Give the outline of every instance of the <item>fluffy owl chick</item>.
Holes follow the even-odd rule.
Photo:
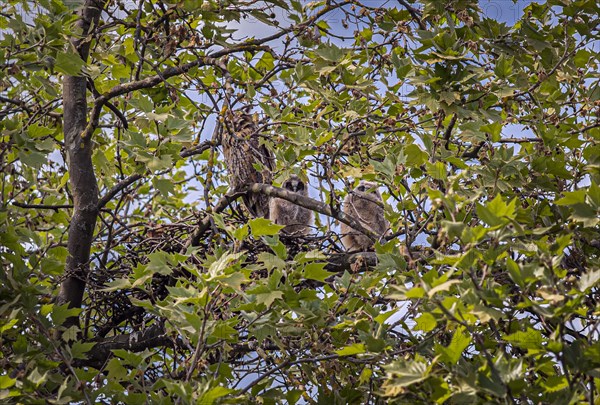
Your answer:
[[[291,202],[278,198],[272,198],[270,202],[270,219],[273,223],[286,226],[281,230],[288,235],[306,235],[310,230],[310,226],[313,219],[313,211],[299,206]],[[296,175],[293,175],[282,184],[283,189],[300,194],[304,196],[308,196],[308,189],[305,183]]]
[[[345,214],[359,221],[359,223],[371,229],[382,237],[389,227],[389,222],[385,219],[381,196],[377,188],[377,184],[372,182],[360,181],[359,185],[352,191],[348,194],[344,200],[342,209]],[[341,225],[341,239],[343,244],[347,251],[366,251],[373,247],[373,243],[367,236],[343,223]]]
[[[250,114],[241,111],[237,111],[230,114],[222,136],[222,143],[224,158],[228,170],[230,181],[230,188],[235,191],[248,184],[255,183],[265,183],[270,184],[272,180],[273,158],[271,153],[264,144],[261,144],[257,125]],[[243,201],[249,213],[254,217],[269,218],[269,197],[262,194],[249,194],[242,197]],[[260,171],[256,169],[256,165],[264,167]]]

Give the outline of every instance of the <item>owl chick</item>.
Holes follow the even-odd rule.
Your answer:
[[[310,226],[313,219],[313,211],[299,206],[291,202],[278,198],[272,198],[270,202],[270,219],[273,223],[286,226],[281,230],[288,235],[306,235],[310,230]],[[304,196],[308,196],[308,189],[304,182],[296,175],[291,175],[282,185],[283,189],[300,194]]]
[[[264,144],[261,144],[257,125],[250,114],[240,111],[236,111],[229,115],[229,120],[223,132],[222,143],[224,159],[228,169],[231,189],[236,190],[250,183],[265,183],[270,184],[272,180],[273,158],[271,153]],[[269,197],[262,194],[249,194],[243,196],[242,199],[249,213],[254,217],[269,218]],[[262,166],[263,170],[258,170],[256,166]]]
[[[344,200],[342,209],[345,214],[359,221],[360,224],[369,228],[382,237],[389,227],[389,222],[385,219],[381,196],[377,188],[377,184],[372,182],[360,181],[359,185],[352,191],[348,194]],[[343,223],[342,222],[341,227],[342,236],[341,240],[347,251],[366,251],[373,247],[373,243],[369,237]]]

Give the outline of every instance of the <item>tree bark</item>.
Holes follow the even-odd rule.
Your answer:
[[[63,128],[71,190],[74,206],[68,236],[68,254],[64,277],[57,299],[58,304],[68,304],[71,309],[81,307],[89,266],[91,245],[98,212],[98,188],[92,161],[93,144],[90,136],[82,137],[87,124],[88,110],[86,96],[86,76],[65,76],[63,83]],[[106,0],[86,0],[79,12],[79,19],[76,24],[80,36],[70,40],[71,45],[83,60],[87,60],[91,41],[89,37],[90,31],[98,22]],[[78,324],[78,318],[72,317],[65,322],[66,327]]]

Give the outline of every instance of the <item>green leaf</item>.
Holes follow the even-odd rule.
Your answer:
[[[118,278],[108,283],[106,287],[101,289],[100,291],[108,292],[120,290],[129,288],[133,287],[129,279],[123,278]]]
[[[73,358],[77,359],[81,359],[85,358],[84,354],[88,352],[94,347],[96,343],[94,342],[77,342],[77,341],[72,344],[70,349],[72,354]]]
[[[547,392],[556,392],[565,389],[569,388],[569,383],[566,377],[562,375],[552,375],[545,379],[541,383],[541,384]]]
[[[123,367],[122,362],[120,359],[114,357],[109,360],[106,369],[108,372],[108,378],[120,381],[124,380],[128,374],[127,368]]]
[[[572,192],[563,192],[564,197],[557,200],[554,204],[566,206],[569,205],[573,205],[581,203],[584,203],[586,195],[586,189],[582,189]]]
[[[174,190],[175,190],[173,181],[172,180],[153,178],[152,180],[152,184],[159,190],[163,197],[168,197],[170,193],[171,194],[175,194]]]
[[[591,269],[586,272],[582,274],[579,283],[579,289],[581,292],[585,292],[592,288],[597,286],[597,285],[600,280],[600,270],[595,270]]]
[[[266,291],[268,292],[260,293],[256,294],[256,300],[258,304],[263,304],[268,308],[270,308],[274,301],[283,298],[283,292],[279,291]]]
[[[286,226],[282,226],[274,224],[269,220],[264,218],[256,218],[249,221],[249,224],[253,235],[257,237],[264,236],[272,236],[278,234],[280,230]]]
[[[471,343],[471,335],[467,332],[465,328],[461,326],[462,327],[457,328],[454,334],[450,343],[446,348],[440,345],[436,345],[436,352],[441,355],[441,360],[445,361],[450,365],[455,365],[461,357],[462,353]]]
[[[0,389],[7,389],[11,387],[15,384],[17,380],[9,377],[8,375],[0,375]]]
[[[51,316],[53,321],[55,325],[62,325],[67,318],[72,317],[78,316],[81,311],[81,308],[69,308],[67,304],[59,305],[55,304],[52,308]]]
[[[426,332],[433,330],[437,326],[437,322],[434,316],[427,312],[423,312],[419,317],[415,318],[416,324],[415,329],[420,330]]]
[[[210,265],[208,272],[212,277],[217,277],[227,273],[226,270],[231,267],[232,263],[237,262],[244,254],[244,252],[239,252],[237,253],[229,253],[225,254],[218,259]]]
[[[38,138],[42,137],[47,136],[54,133],[56,131],[52,129],[35,123],[34,123],[27,128],[27,132],[30,138]]]
[[[148,255],[149,262],[147,266],[146,265],[147,270],[153,273],[157,273],[163,275],[169,275],[173,271],[169,262],[169,258],[167,253],[163,252],[155,252]]]
[[[58,52],[56,60],[54,65],[57,70],[67,75],[72,76],[80,76],[85,65],[85,63],[78,54],[71,52],[67,53],[63,52]]]
[[[503,126],[501,122],[495,122],[485,125],[484,125],[480,128],[482,132],[488,133],[491,137],[492,142],[496,142],[500,140],[501,131]]]
[[[452,279],[454,280],[449,280],[438,285],[430,289],[427,293],[430,298],[434,296],[436,293],[444,291],[448,291],[454,284],[460,283],[460,281],[458,280]]]
[[[524,331],[518,331],[512,334],[507,335],[503,338],[509,343],[511,343],[521,348],[526,349],[542,349],[543,340],[540,331],[528,328]]]
[[[447,177],[447,173],[446,169],[445,164],[439,161],[438,161],[433,164],[427,163],[427,171],[432,178],[434,179],[441,180],[445,180]]]
[[[327,61],[334,62],[340,62],[343,57],[344,57],[345,51],[339,48],[333,44],[322,44],[319,48],[315,50],[315,54],[319,56]]]
[[[203,404],[211,404],[215,403],[217,399],[221,398],[235,391],[233,389],[220,386],[212,388],[206,392],[201,395],[198,399],[196,403]]]
[[[324,282],[328,278],[334,276],[336,273],[329,272],[324,269],[326,265],[325,263],[310,263],[305,265],[303,276],[305,279],[309,279]]]
[[[382,386],[384,396],[395,397],[404,392],[405,392],[405,387],[407,387],[425,380],[429,374],[428,366],[422,361],[416,359],[412,361],[399,360],[385,367],[386,371],[386,377]]]
[[[573,58],[573,61],[575,65],[579,68],[585,68],[589,65],[589,61],[592,56],[592,54],[589,50],[585,49],[579,49],[575,54]]]
[[[484,206],[478,203],[476,208],[477,214],[482,220],[492,227],[502,225],[509,222],[509,219],[514,219],[516,214],[516,199],[514,199],[507,205],[503,200],[499,193],[492,201],[489,202]]]
[[[49,372],[47,371],[42,374],[40,373],[38,368],[36,367],[29,375],[27,378],[35,387],[39,387],[42,384],[47,381],[48,375]]]
[[[497,60],[495,65],[494,72],[499,78],[504,79],[508,78],[512,73],[512,68],[514,61],[514,57],[508,57],[502,54]]]

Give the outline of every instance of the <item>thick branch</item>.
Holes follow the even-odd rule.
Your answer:
[[[352,266],[357,260],[361,260],[366,268],[371,268],[377,266],[377,256],[375,252],[360,252],[356,253],[349,253],[333,254],[327,258],[327,264],[325,267],[326,270],[332,272],[341,273],[352,270]]]
[[[58,304],[68,303],[70,307],[80,307],[85,289],[92,240],[98,212],[98,189],[92,161],[93,145],[90,138],[82,137],[82,133],[86,127],[87,117],[86,80],[84,76],[66,76],[63,81],[63,126],[65,145],[67,150],[70,179],[70,184],[73,196],[74,207],[69,230],[67,247],[69,254],[66,261],[65,277],[60,287],[57,299]],[[84,61],[87,60],[90,46],[90,41],[87,37],[92,27],[97,24],[102,10],[105,4],[105,0],[87,0],[79,12],[79,19],[76,24],[81,36],[72,38],[70,42]],[[65,326],[78,325],[78,318],[67,318]]]
[[[280,188],[265,184],[254,183],[248,186],[247,190],[248,192],[265,194],[270,197],[277,197],[293,203],[297,205],[336,219],[345,224],[362,233],[374,241],[379,240],[381,236],[355,219],[339,211],[333,209],[328,205],[323,202]]]
[[[111,354],[112,350],[121,349],[133,352],[139,352],[148,349],[158,347],[173,347],[176,342],[172,337],[166,334],[162,325],[152,325],[144,330],[128,334],[119,335],[112,337],[104,338],[96,343],[96,344],[88,354],[88,358],[83,360],[79,360],[76,367],[87,366],[91,366],[97,369],[101,369]]]

